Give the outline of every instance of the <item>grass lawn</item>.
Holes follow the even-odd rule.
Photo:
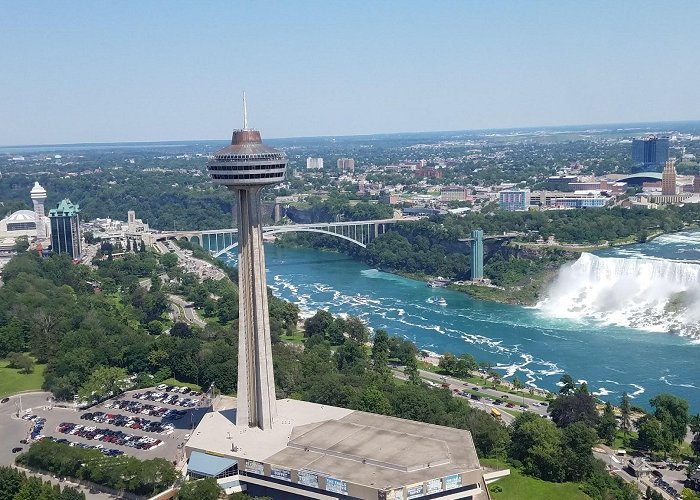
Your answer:
[[[2,360],[0,363],[0,397],[3,397],[24,391],[41,390],[41,386],[43,382],[43,376],[46,365],[35,365],[34,372],[30,374],[22,374],[16,369],[8,368],[8,361]]]
[[[167,385],[180,386],[180,387],[185,386],[200,392],[202,391],[201,387],[195,384],[178,381],[177,379],[171,377],[171,378],[167,379],[162,382],[163,383]]]
[[[520,471],[499,460],[491,459],[480,459],[481,465],[500,468],[510,468],[510,475],[493,483],[488,486],[490,494],[494,500],[500,499],[505,500],[585,500],[591,498],[580,490],[578,483],[552,483],[527,476]]]
[[[298,344],[303,344],[305,339],[303,331],[297,330],[294,334],[290,335],[281,335],[280,338],[283,342],[287,343]]]
[[[612,447],[614,449],[624,449],[628,451],[633,450],[631,443],[635,442],[638,436],[636,432],[630,431],[625,439],[624,433],[619,429]]]

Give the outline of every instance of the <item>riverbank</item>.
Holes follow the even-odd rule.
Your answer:
[[[532,277],[529,282],[524,285],[506,288],[467,282],[450,284],[448,288],[465,293],[473,298],[480,300],[508,304],[526,306],[533,306],[537,304],[541,298],[548,285],[556,278],[559,268],[543,272],[542,274]]]
[[[485,263],[486,276],[491,279],[491,284],[475,283],[468,281],[454,281],[447,287],[481,301],[524,306],[534,306],[543,299],[548,287],[554,280],[563,266],[575,262],[582,254],[639,244],[640,236],[634,236],[593,245],[588,245],[551,241],[543,243],[516,241],[509,242],[488,256]],[[298,249],[313,248],[317,250],[348,255],[358,262],[370,265],[361,250],[344,252],[341,248],[328,246],[329,240],[319,246],[313,237],[284,236],[276,240],[274,244],[283,248]],[[436,276],[417,272],[408,272],[397,269],[378,267],[381,271],[390,273],[406,278],[423,282],[435,281]],[[643,243],[650,242],[661,236],[672,233],[658,230],[644,236]],[[494,258],[501,261],[494,265]]]

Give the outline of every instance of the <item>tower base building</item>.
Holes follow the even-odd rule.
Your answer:
[[[491,471],[481,468],[470,432],[462,430],[358,411],[290,399],[277,400],[278,417],[273,428],[265,430],[245,425],[237,425],[236,408],[206,413],[185,446],[188,459],[187,475],[192,478],[215,477],[227,493],[244,491],[254,496],[269,496],[276,499],[354,499],[393,500],[417,498],[464,499],[489,499],[485,484],[509,474],[509,470]]]

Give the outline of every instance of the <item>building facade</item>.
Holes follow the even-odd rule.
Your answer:
[[[345,173],[354,173],[355,169],[355,160],[352,158],[339,158],[337,161],[337,167],[340,172]]]
[[[441,188],[440,198],[442,202],[458,201],[465,202],[469,197],[469,191],[467,188],[460,186],[445,186]]]
[[[651,171],[656,172],[661,171],[669,157],[669,137],[660,137],[652,136],[650,137],[633,139],[632,144],[632,173],[645,172]]]
[[[49,216],[51,228],[51,233],[52,251],[56,253],[63,253],[67,254],[74,260],[79,260],[82,254],[81,243],[79,205],[71,203],[69,199],[63,199],[56,208],[49,211]]]
[[[529,189],[511,189],[502,191],[499,194],[499,204],[501,209],[507,211],[525,211],[529,209],[530,203],[530,198],[531,194]]]
[[[662,193],[661,191],[662,196],[675,196],[677,193],[677,175],[673,160],[668,160],[670,161],[666,161],[662,175]]]
[[[323,158],[317,157],[308,157],[306,161],[306,166],[307,170],[319,170],[323,169]]]

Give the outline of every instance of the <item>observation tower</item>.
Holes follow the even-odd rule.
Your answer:
[[[284,153],[263,145],[259,131],[248,128],[245,93],[243,99],[244,116],[243,128],[233,132],[231,145],[219,151],[208,161],[207,166],[211,179],[234,192],[238,209],[238,214],[239,328],[238,376],[236,426],[257,427],[264,430],[271,428],[276,417],[276,403],[269,320],[261,216],[260,196],[263,187],[283,182],[288,161]]]

